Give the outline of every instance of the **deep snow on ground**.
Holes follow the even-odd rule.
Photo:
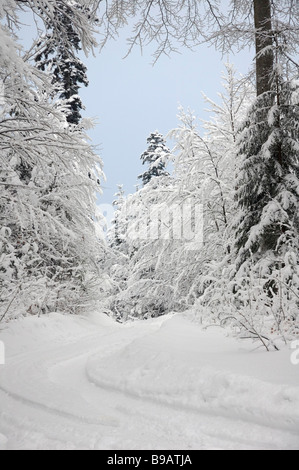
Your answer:
[[[253,345],[228,338],[223,330],[212,328],[204,331],[185,314],[181,314],[148,321],[119,325],[104,315],[96,314],[85,317],[75,317],[52,314],[41,318],[31,317],[1,326],[0,337],[6,348],[6,365],[0,367],[0,449],[68,449],[149,450],[230,449],[299,449],[299,367],[291,364],[291,350],[287,348],[279,352],[267,353],[262,350],[254,350]]]

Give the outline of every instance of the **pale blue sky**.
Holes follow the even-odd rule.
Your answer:
[[[98,199],[101,204],[111,204],[118,184],[123,184],[127,194],[134,192],[138,175],[143,171],[140,159],[141,155],[147,147],[147,138],[151,132],[157,130],[164,135],[178,125],[177,113],[179,105],[192,108],[199,118],[207,118],[202,91],[210,98],[217,101],[217,94],[221,89],[221,74],[228,57],[223,57],[211,47],[201,46],[192,51],[181,48],[181,54],[174,54],[169,58],[163,55],[153,67],[152,48],[145,48],[142,55],[137,48],[124,60],[128,48],[125,37],[130,36],[130,31],[123,31],[117,41],[110,40],[102,52],[95,51],[97,57],[82,58],[88,69],[89,87],[81,90],[80,94],[86,107],[85,116],[96,118],[97,123],[96,128],[89,132],[93,145],[98,146],[100,155],[103,161],[107,181],[103,183],[103,195]],[[246,73],[252,65],[253,54],[242,52],[229,58],[239,72]],[[18,33],[27,47],[36,31],[31,15],[25,15],[22,21],[29,26]],[[167,142],[170,147],[173,143]]]
[[[221,89],[221,73],[228,58],[205,46],[197,47],[193,52],[187,49],[182,49],[180,54],[173,54],[171,58],[164,56],[152,67],[151,49],[145,49],[142,56],[138,48],[127,58],[123,59],[127,51],[126,36],[124,32],[118,41],[111,41],[101,53],[84,61],[88,68],[90,86],[81,92],[87,116],[96,117],[98,122],[95,130],[89,133],[94,144],[99,146],[107,180],[104,184],[104,193],[100,201],[104,203],[111,203],[117,184],[123,184],[127,193],[134,192],[138,176],[142,171],[140,156],[147,147],[147,138],[151,132],[156,130],[165,135],[178,124],[177,113],[180,104],[195,111],[199,118],[208,118],[204,111],[206,107],[201,92],[217,101],[217,94]],[[252,64],[252,55],[243,52],[229,58],[239,72],[246,73]],[[170,147],[173,143],[167,142]]]

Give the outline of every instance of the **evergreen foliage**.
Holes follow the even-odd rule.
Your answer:
[[[170,152],[162,135],[157,131],[150,135],[147,141],[149,145],[147,150],[142,154],[141,158],[143,165],[147,165],[149,166],[148,170],[138,177],[143,182],[143,186],[149,183],[153,177],[167,176],[168,174],[165,168],[165,163]]]
[[[67,121],[71,124],[79,124],[81,117],[81,111],[84,107],[79,95],[79,90],[82,85],[88,87],[87,69],[78,56],[81,49],[81,43],[79,33],[74,29],[73,20],[74,12],[65,2],[58,1],[52,18],[45,20],[46,28],[46,33],[42,39],[37,43],[37,52],[35,58],[36,64],[39,69],[51,73],[52,77],[52,83],[61,100],[63,100],[67,109],[66,115]],[[74,5],[78,10],[87,14],[88,8],[76,3]]]
[[[101,161],[87,142],[87,137],[82,127],[69,124],[67,120],[69,105],[67,100],[55,100],[56,86],[51,83],[51,77],[35,67],[21,55],[13,27],[18,23],[19,4],[11,1],[2,3],[0,10],[1,19],[0,28],[0,79],[4,85],[4,98],[0,111],[0,320],[27,314],[40,314],[52,311],[78,313],[98,302],[101,280],[98,262],[102,250],[95,224],[96,217],[95,198],[97,185],[88,176],[89,172],[97,178],[101,176]],[[75,24],[84,25],[84,44],[93,43],[84,13],[73,10]],[[55,16],[51,3],[44,1],[42,18],[47,22],[54,22]],[[60,22],[61,37],[68,37]],[[35,5],[28,2],[28,7],[34,9]]]
[[[298,116],[299,109],[298,102],[294,99],[297,94],[297,83],[282,83],[279,86],[278,92],[267,93],[258,98],[249,113],[239,140],[239,155],[242,161],[240,176],[237,181],[237,197],[240,215],[236,222],[236,246],[239,256],[237,265],[254,255],[262,256],[269,250],[276,252],[283,241],[290,241],[298,236],[299,222],[298,212],[299,162],[298,155],[299,125]]]

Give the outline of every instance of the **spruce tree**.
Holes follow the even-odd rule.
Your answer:
[[[114,195],[116,198],[112,204],[115,209],[115,214],[114,218],[112,222],[113,226],[111,244],[112,247],[120,247],[124,240],[124,233],[125,229],[122,226],[122,221],[120,220],[120,216],[125,200],[125,193],[123,185],[117,185],[118,192]]]
[[[150,182],[153,177],[168,176],[168,173],[165,168],[166,164],[165,161],[166,157],[170,154],[169,148],[167,148],[165,140],[161,134],[157,131],[153,132],[147,140],[148,145],[149,144],[148,148],[141,156],[141,158],[143,165],[149,165],[149,169],[142,174],[137,177],[142,180],[144,186]]]
[[[237,192],[238,216],[235,223],[236,239],[236,272],[234,278],[234,302],[238,314],[233,314],[242,330],[246,329],[250,337],[259,338],[268,349],[271,345],[277,348],[273,341],[274,333],[286,341],[290,340],[298,334],[299,326],[299,205],[299,120],[298,81],[285,82],[278,75],[275,85],[276,89],[259,97],[250,111],[239,141],[239,155],[242,159],[241,171],[237,184]]]
[[[297,88],[296,82],[286,83],[279,80],[279,89],[259,96],[249,113],[239,140],[239,155],[242,160],[240,175],[237,182],[237,195],[239,214],[236,224],[236,246],[238,254],[238,267],[246,260],[253,256],[261,257],[268,251],[277,251],[282,240],[286,241],[299,235],[299,220],[298,216],[299,202],[299,162],[298,153],[299,131],[299,110]]]
[[[81,117],[81,111],[84,107],[78,94],[81,86],[88,86],[87,72],[87,68],[78,57],[78,54],[81,50],[81,43],[78,32],[76,31],[72,22],[73,12],[64,2],[58,1],[54,12],[54,16],[53,20],[49,19],[46,22],[47,31],[45,36],[38,44],[38,50],[35,59],[38,68],[43,71],[50,70],[53,76],[52,82],[55,86],[60,99],[64,100],[64,106],[66,110],[66,119],[71,124],[79,124]],[[82,6],[78,5],[75,7],[82,10]],[[61,35],[58,34],[61,28]]]

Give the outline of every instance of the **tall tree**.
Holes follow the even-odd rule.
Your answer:
[[[271,0],[254,0],[254,16],[255,30],[256,52],[256,78],[257,94],[258,96],[271,89],[271,79],[273,78],[274,66],[273,41],[272,18]]]
[[[298,110],[297,87],[296,82],[287,83],[280,79],[279,96],[275,91],[264,96],[259,97],[249,113],[239,141],[239,151],[242,161],[239,178],[237,184],[238,189],[237,193],[240,216],[237,220],[236,225],[237,234],[236,241],[240,263],[253,256],[261,257],[268,251],[275,252],[280,244],[279,240],[294,238],[299,231],[298,218],[299,196],[298,190],[299,186],[298,147],[299,138],[298,129]]]
[[[59,96],[65,102],[67,121],[72,124],[79,124],[81,117],[81,110],[84,109],[82,102],[79,96],[79,90],[81,85],[88,86],[87,69],[80,59],[78,58],[78,54],[81,50],[81,43],[78,32],[74,29],[73,22],[73,12],[71,8],[58,0],[53,19],[46,19],[46,26],[47,30],[41,41],[37,43],[37,53],[35,59],[37,66],[40,70],[49,72],[53,75],[52,84],[56,85]],[[55,29],[56,24],[61,24],[66,35],[58,38]],[[76,8],[83,10],[82,6],[75,4]]]
[[[125,227],[122,227],[122,223],[120,219],[120,215],[125,202],[125,193],[123,185],[117,185],[118,191],[114,196],[116,197],[112,204],[115,210],[114,219],[112,220],[113,228],[111,236],[110,234],[111,243],[112,247],[115,246],[120,246],[124,241]]]
[[[165,140],[161,134],[157,131],[153,132],[147,140],[148,145],[149,144],[148,148],[141,156],[141,158],[143,165],[148,165],[148,169],[141,175],[138,178],[142,180],[144,186],[149,183],[153,177],[167,176],[168,174],[165,168],[165,163],[171,151],[167,148]]]
[[[232,280],[235,284],[233,290],[234,294],[232,301],[236,309],[233,317],[240,326],[242,333],[245,329],[250,337],[259,338],[267,348],[272,344],[271,333],[275,333],[286,340],[293,338],[299,326],[298,306],[299,278],[299,217],[299,166],[298,151],[299,133],[298,82],[293,80],[289,82],[277,74],[272,90],[259,96],[250,111],[239,138],[238,146],[241,165],[237,185],[237,198],[238,208],[235,222],[236,266]]]
[[[0,108],[0,215],[0,320],[16,314],[39,313],[50,311],[79,312],[96,297],[94,286],[99,282],[97,265],[95,261],[100,247],[97,238],[94,221],[95,213],[95,185],[88,176],[88,172],[101,173],[99,159],[87,143],[87,138],[82,129],[71,128],[67,125],[64,102],[57,103],[52,98],[55,91],[48,75],[32,66],[26,56],[22,57],[15,33],[18,23],[18,9],[23,2],[2,1],[0,12],[0,76],[5,88],[4,104]],[[81,24],[80,35],[84,33],[85,47],[90,47],[93,41],[84,13],[74,10],[74,24]],[[45,0],[44,2],[26,2],[26,6],[32,8],[44,19],[46,14],[53,20],[53,3]],[[68,36],[61,29],[61,35]],[[39,14],[42,7],[44,14]]]

